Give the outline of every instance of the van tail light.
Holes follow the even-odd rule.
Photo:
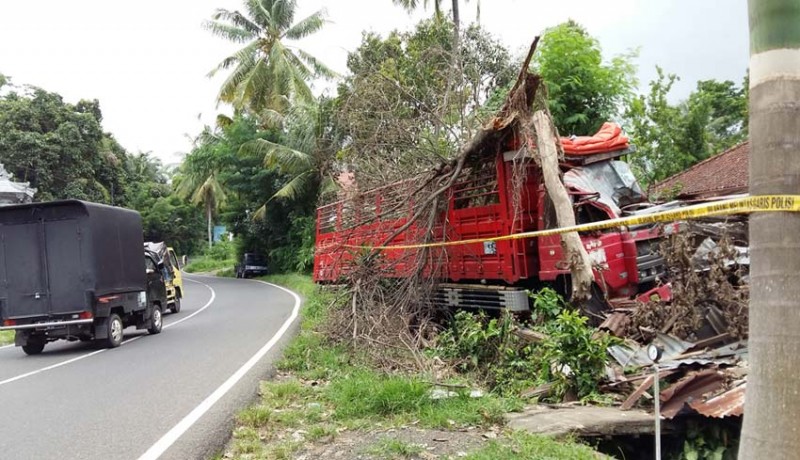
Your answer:
[[[82,319],[92,319],[93,317],[93,316],[92,312],[86,311],[79,313],[79,318]]]
[[[109,295],[111,296],[106,296],[100,297],[96,300],[100,303],[104,303],[102,304],[108,303],[115,299],[117,299],[121,296],[115,295]]]
[[[8,319],[3,322],[3,326],[10,327],[8,326],[13,326],[17,325],[17,321],[12,319]]]

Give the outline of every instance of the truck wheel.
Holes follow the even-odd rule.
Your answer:
[[[123,330],[124,326],[120,317],[116,314],[111,314],[108,319],[108,338],[100,340],[102,345],[107,348],[115,348],[120,346],[123,340]]]
[[[178,296],[176,298],[170,309],[172,313],[176,314],[180,312],[181,308],[181,300]]]
[[[151,327],[147,329],[149,333],[153,335],[158,334],[161,332],[163,325],[163,320],[161,308],[160,306],[156,305],[153,310],[152,314],[151,323]]]
[[[22,346],[24,352],[28,355],[37,355],[41,353],[45,347],[45,343],[42,341],[28,341],[27,344]]]

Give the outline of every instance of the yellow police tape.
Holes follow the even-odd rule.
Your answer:
[[[398,250],[441,247],[541,237],[572,232],[581,232],[601,230],[625,226],[655,223],[671,222],[702,217],[762,212],[800,212],[800,195],[764,195],[738,198],[700,204],[649,214],[629,216],[602,221],[559,228],[533,231],[494,237],[432,243],[425,243],[404,245],[368,246],[344,245],[345,247],[357,249],[388,250]]]

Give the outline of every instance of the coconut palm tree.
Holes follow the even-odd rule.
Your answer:
[[[219,181],[215,172],[212,172],[206,176],[195,174],[182,175],[178,178],[177,191],[178,195],[184,198],[189,198],[193,204],[204,206],[207,221],[208,243],[210,248],[213,243],[213,220],[220,207],[226,200],[226,194],[224,189]]]
[[[774,458],[796,458],[800,449],[796,415],[800,410],[800,393],[797,388],[800,371],[800,252],[800,214],[787,212],[754,213],[750,218],[751,267],[749,330],[749,368],[744,419],[739,454],[739,459]],[[800,9],[796,0],[749,0],[750,50],[750,193],[754,195],[797,194],[800,181],[800,28]]]
[[[209,248],[213,243],[213,219],[227,198],[225,189],[218,177],[220,166],[219,160],[212,150],[203,148],[215,145],[219,140],[218,135],[207,126],[202,133],[192,140],[194,145],[193,153],[185,158],[174,177],[173,182],[177,195],[185,199],[189,199],[194,205],[202,205],[205,209],[207,224]]]
[[[265,167],[276,169],[290,178],[288,182],[269,198],[254,214],[254,218],[259,219],[264,217],[267,204],[274,199],[296,199],[314,187],[319,187],[320,193],[327,193],[338,189],[334,178],[333,157],[335,142],[327,118],[330,114],[326,107],[328,101],[320,102],[299,102],[293,105],[283,118],[286,142],[276,143],[261,138],[243,144],[240,149],[240,154],[262,156]]]
[[[304,38],[320,30],[325,22],[325,11],[320,10],[293,24],[297,0],[244,0],[245,12],[218,9],[204,25],[212,33],[237,43],[245,44],[242,48],[223,60],[208,76],[212,76],[220,71],[232,69],[231,73],[222,85],[218,97],[219,101],[229,103],[238,109],[247,109],[262,116],[265,111],[283,113],[289,106],[291,98],[309,101],[314,99],[307,80],[320,76],[329,78],[336,75],[314,56],[298,48],[290,47],[286,42]]]

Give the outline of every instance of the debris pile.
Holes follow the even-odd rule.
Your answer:
[[[707,218],[680,223],[661,249],[669,268],[671,294],[667,296],[668,300],[621,304],[609,311],[599,328],[622,339],[623,343],[609,348],[609,353],[613,360],[608,373],[609,383],[603,388],[617,397],[624,411],[639,406],[652,406],[652,391],[656,370],[646,351],[647,344],[655,343],[664,353],[657,366],[659,379],[662,383],[660,398],[663,418],[671,419],[679,415],[692,413],[719,418],[742,415],[747,372],[748,282],[749,260],[747,217],[735,216],[726,218]]]

